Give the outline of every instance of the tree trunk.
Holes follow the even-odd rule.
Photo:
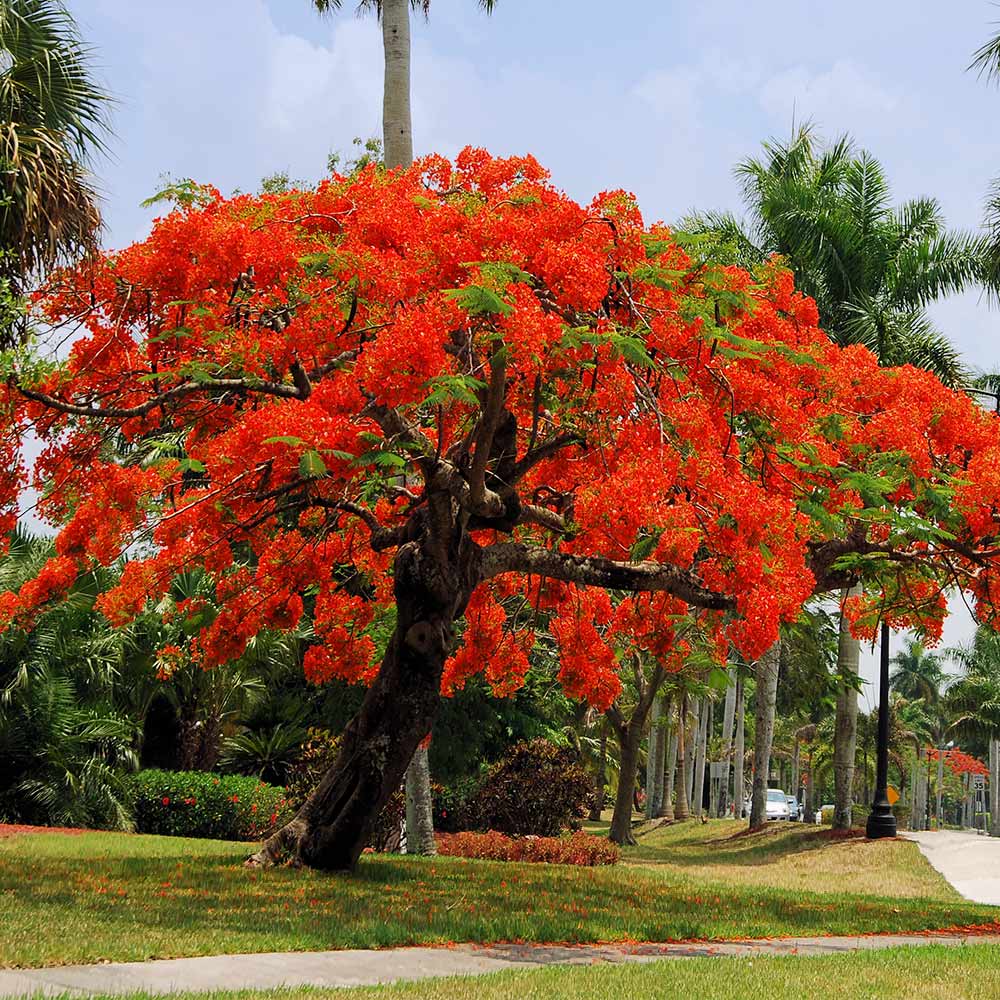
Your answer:
[[[989,787],[990,831],[990,835],[996,837],[1000,836],[1000,740],[992,737],[989,742],[990,764]]]
[[[919,741],[916,740],[914,760],[911,779],[911,786],[910,821],[909,826],[912,831],[921,831],[921,814],[920,810],[922,765]]]
[[[670,723],[669,737],[666,743],[666,755],[664,765],[664,789],[659,816],[673,822],[675,817],[674,806],[675,781],[678,752],[678,735],[677,724],[673,720],[674,706],[669,701],[667,710]]]
[[[593,823],[601,820],[604,805],[605,789],[607,782],[607,746],[608,722],[606,718],[602,718],[599,752],[599,762],[595,785],[595,798],[588,817]]]
[[[687,717],[688,707],[688,696],[684,691],[679,704],[677,730],[677,759],[676,782],[676,797],[674,809],[674,819],[678,821],[686,821],[689,817],[688,780],[687,735],[690,725]]]
[[[847,678],[847,684],[842,679],[839,685],[836,710],[834,755],[835,791],[833,830],[850,830],[852,823],[853,783],[854,777],[857,733],[858,698],[857,688],[850,681],[851,677],[857,677],[861,642],[851,636],[846,616],[841,612],[838,648],[838,673],[841,678]],[[859,595],[862,591],[859,584],[845,592],[843,598]]]
[[[808,780],[804,787],[804,791],[803,818],[805,823],[810,824],[815,823],[814,800],[813,793],[814,783],[814,777],[811,747],[807,756]]]
[[[429,765],[428,747],[422,742],[414,753],[406,772],[405,785],[405,805],[407,848],[407,854],[432,855],[437,854],[433,825],[433,812]]]
[[[662,762],[662,754],[660,746],[663,731],[659,724],[661,709],[661,703],[659,698],[654,698],[651,709],[649,732],[647,746],[645,815],[647,820],[651,820],[657,814],[660,804],[657,797],[656,778],[658,757]]]
[[[663,809],[666,745],[669,733],[669,701],[665,698],[657,699],[659,706],[659,715],[658,734],[654,766],[654,793],[656,807],[652,814],[653,819],[659,817]]]
[[[780,639],[757,662],[756,676],[754,766],[753,789],[750,822],[750,828],[755,829],[766,824],[766,800],[774,727],[780,652]]]
[[[440,704],[440,681],[455,621],[463,612],[475,583],[478,564],[478,548],[466,537],[447,556],[447,565],[435,540],[410,541],[399,548],[395,559],[394,576],[397,622],[377,675],[360,708],[343,733],[338,758],[290,822],[279,830],[247,862],[251,865],[271,865],[290,853],[294,862],[328,870],[350,870],[355,866],[389,797],[397,789],[418,746],[429,733]]]
[[[695,698],[691,700],[690,713],[690,718],[687,725],[685,750],[687,783],[686,787],[689,815],[692,811],[694,799],[693,791],[695,771],[697,764],[698,737],[700,733],[701,709],[700,699]]]
[[[633,796],[637,775],[642,732],[642,724],[635,725],[635,715],[628,725],[614,725],[620,748],[620,764],[617,794],[608,838],[618,845],[629,845],[636,844],[632,832]]]
[[[736,724],[734,772],[733,777],[734,819],[741,820],[745,815],[745,790],[744,785],[745,773],[745,690],[743,678],[737,677],[736,714]]]
[[[736,698],[736,685],[735,678],[731,678],[731,683],[727,686],[724,706],[722,740],[721,761],[723,765],[722,774],[718,783],[719,788],[716,815],[722,819],[726,816],[729,803],[729,786],[732,769],[730,759],[732,751],[733,730],[735,718]]]
[[[799,798],[800,772],[800,742],[797,736],[793,736],[793,751],[791,765],[791,784],[790,793],[797,801]]]
[[[410,103],[410,37],[409,0],[382,0],[381,12],[384,58],[383,130],[385,164],[389,168],[408,167],[413,161],[412,129]]]
[[[712,703],[706,698],[701,700],[701,716],[697,740],[693,794],[691,804],[693,815],[697,818],[701,818],[704,811],[704,788],[709,730],[711,722]]]

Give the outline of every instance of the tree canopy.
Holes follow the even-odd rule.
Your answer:
[[[944,587],[958,585],[972,594],[985,621],[994,617],[994,536],[1000,533],[1000,437],[995,417],[915,368],[884,369],[863,346],[837,347],[818,327],[817,309],[780,266],[725,267],[680,246],[663,225],[646,226],[631,196],[609,191],[582,207],[557,190],[532,157],[501,160],[468,148],[453,162],[429,156],[407,170],[385,172],[374,165],[311,190],[224,198],[209,187],[156,223],[149,239],[57,275],[37,307],[55,337],[77,335],[66,357],[25,352],[9,356],[1,433],[3,526],[12,527],[26,489],[38,490],[37,513],[59,527],[55,556],[19,590],[0,597],[2,620],[25,619],[62,594],[84,568],[132,553],[118,586],[101,597],[100,608],[114,623],[126,623],[192,565],[202,565],[217,579],[215,602],[180,602],[192,640],[162,657],[190,657],[207,667],[236,658],[259,631],[293,627],[307,611],[316,632],[304,668],[317,684],[334,677],[375,681],[372,705],[384,712],[408,677],[432,695],[483,669],[497,690],[515,690],[525,674],[539,611],[558,643],[566,692],[605,708],[618,693],[617,659],[623,646],[659,655],[672,649],[673,627],[693,615],[720,662],[731,644],[751,660],[767,650],[810,595],[866,578],[866,594],[849,609],[863,633],[880,617],[936,635],[945,612]],[[427,732],[431,700],[401,714],[413,746]],[[29,432],[44,442],[41,457],[29,470],[20,453]],[[455,641],[453,624],[464,620],[464,643]]]

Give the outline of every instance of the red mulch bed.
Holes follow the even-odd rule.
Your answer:
[[[78,835],[89,831],[79,828],[59,828],[39,826],[0,824],[0,839],[8,838],[21,834],[48,833],[61,833]]]

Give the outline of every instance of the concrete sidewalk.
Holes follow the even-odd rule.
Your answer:
[[[903,832],[899,835],[917,843],[931,865],[945,877],[959,893],[969,900],[985,904],[1000,905],[1000,839],[964,832],[943,830],[939,831]]]
[[[819,955],[931,944],[957,946],[974,943],[1000,944],[1000,935],[983,936],[898,934],[881,936],[798,938],[713,943],[563,946],[528,945],[460,946],[445,948],[412,947],[371,951],[364,950],[300,953],[230,955],[132,963],[56,967],[28,970],[0,970],[0,997],[123,995],[140,991],[154,994],[299,986],[348,987],[457,975],[475,976],[507,969],[527,969],[543,965],[648,962],[660,959],[722,956]]]

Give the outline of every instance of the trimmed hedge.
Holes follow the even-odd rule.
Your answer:
[[[137,833],[247,841],[262,840],[290,816],[291,811],[283,789],[266,784],[256,778],[236,775],[221,776],[208,772],[174,772],[155,770],[145,770],[128,777],[128,785]]]
[[[448,856],[501,861],[562,864],[585,866],[615,865],[621,857],[619,847],[604,838],[580,832],[563,837],[530,837],[512,838],[495,831],[483,833],[440,834],[437,838],[438,854]]]

